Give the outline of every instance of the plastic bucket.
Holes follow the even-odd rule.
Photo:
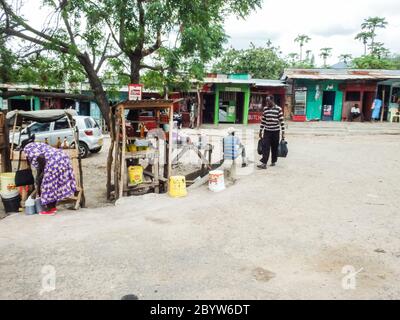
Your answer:
[[[209,190],[210,190],[214,192],[219,192],[225,190],[224,176],[224,172],[221,170],[215,170],[209,172]]]
[[[1,194],[7,195],[8,194],[14,194],[17,189],[17,188],[15,185],[15,172],[10,172],[6,173],[1,173],[0,176],[0,180],[1,188],[0,190]]]
[[[19,190],[16,190],[8,192],[5,193],[1,192],[0,195],[2,199],[8,199],[17,197],[17,196],[21,194],[17,191]]]
[[[187,194],[186,185],[186,181],[185,176],[171,176],[169,180],[169,192],[168,192],[170,196],[176,198],[181,197],[185,197]]]
[[[141,166],[129,166],[128,171],[130,184],[133,185],[137,185],[142,183],[143,181],[143,167]]]
[[[19,211],[21,199],[21,198],[18,192],[18,195],[14,197],[10,198],[2,198],[3,205],[6,213],[18,213]]]

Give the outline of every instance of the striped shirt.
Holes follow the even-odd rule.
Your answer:
[[[272,107],[264,107],[263,112],[263,114],[261,122],[260,131],[278,131],[281,129],[284,134],[285,130],[285,129],[283,113],[281,107],[280,107],[276,105]]]

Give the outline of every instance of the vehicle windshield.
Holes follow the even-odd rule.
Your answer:
[[[30,126],[29,125],[29,130],[32,134],[35,133],[45,132],[50,131],[50,123],[35,123]],[[24,129],[25,133],[27,132],[27,129]]]

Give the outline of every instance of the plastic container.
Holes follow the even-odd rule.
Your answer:
[[[133,185],[137,185],[143,183],[143,167],[141,166],[129,166],[128,171],[130,184]]]
[[[239,155],[240,141],[237,137],[230,135],[228,136],[223,138],[223,142],[224,150],[223,149],[224,155],[224,159],[227,160],[235,160]]]
[[[33,215],[37,213],[34,199],[31,198],[33,197],[28,197],[28,198],[25,202],[25,214],[28,215]]]
[[[36,198],[35,201],[35,208],[37,213],[39,213],[43,211],[44,211],[44,209],[41,203],[41,198]]]
[[[172,197],[176,198],[183,197],[187,196],[186,184],[186,180],[185,176],[171,176],[169,180],[169,195]]]
[[[209,172],[209,190],[210,190],[214,192],[219,192],[225,190],[224,176],[224,172],[221,170],[215,170]]]
[[[3,205],[6,213],[18,213],[19,211],[21,199],[19,192],[16,196],[9,198],[2,198]]]
[[[8,194],[13,195],[17,189],[17,188],[15,185],[15,172],[9,172],[5,173],[1,173],[0,176],[1,191],[0,189],[1,194],[7,195]]]

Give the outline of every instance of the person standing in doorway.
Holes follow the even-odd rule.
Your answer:
[[[261,122],[259,136],[262,141],[262,155],[261,164],[257,166],[260,169],[266,169],[269,158],[271,152],[271,166],[275,166],[277,161],[278,155],[278,148],[280,140],[280,134],[282,131],[282,139],[286,138],[285,137],[285,127],[283,113],[282,108],[275,104],[273,96],[268,96],[264,102],[263,114]]]

